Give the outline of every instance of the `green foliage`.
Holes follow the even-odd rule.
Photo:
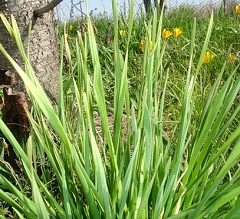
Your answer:
[[[21,177],[16,177],[13,171],[11,181],[7,176],[7,168],[2,165],[0,170],[5,173],[0,176],[0,198],[13,207],[14,213],[20,217],[31,218],[198,218],[237,218],[239,214],[240,175],[239,160],[240,156],[239,93],[240,85],[239,64],[228,60],[228,52],[235,52],[231,39],[226,40],[229,46],[214,49],[214,40],[220,15],[209,17],[209,24],[188,18],[187,24],[183,25],[184,17],[173,22],[174,14],[166,17],[155,12],[152,18],[145,22],[141,17],[137,22],[133,18],[133,2],[132,0],[129,18],[125,20],[119,19],[117,12],[117,2],[113,0],[113,25],[111,42],[107,47],[103,42],[103,38],[96,35],[91,19],[87,17],[85,32],[71,32],[78,24],[68,24],[74,26],[71,31],[68,26],[64,27],[60,41],[61,70],[59,80],[59,95],[57,110],[52,106],[35,76],[28,59],[24,52],[16,22],[12,17],[12,28],[5,18],[1,16],[8,30],[16,42],[25,62],[24,72],[0,44],[0,50],[7,58],[23,80],[34,109],[34,113],[28,113],[32,129],[27,144],[22,147],[0,119],[0,130],[14,148],[21,162],[23,172]],[[176,37],[162,38],[163,28],[172,30],[177,27],[183,29],[183,35]],[[210,50],[216,56],[207,63],[202,63],[205,53]],[[102,29],[106,27],[105,20],[99,20]],[[145,42],[144,52],[141,49],[141,42],[144,38]],[[124,35],[119,33],[120,30],[127,30]]]

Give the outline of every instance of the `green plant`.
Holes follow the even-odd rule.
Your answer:
[[[98,46],[91,23],[88,16],[88,35],[77,35],[72,49],[65,36],[61,37],[61,64],[58,109],[53,108],[35,76],[28,57],[24,53],[16,21],[12,17],[12,27],[1,14],[2,20],[22,53],[25,64],[25,73],[0,45],[0,50],[11,63],[23,80],[33,105],[34,114],[28,113],[32,129],[27,144],[23,148],[0,119],[0,130],[14,148],[22,164],[24,180],[17,178],[12,182],[3,175],[0,176],[0,197],[11,205],[15,213],[21,218],[132,218],[231,218],[239,216],[239,198],[240,190],[239,183],[240,169],[238,164],[240,156],[240,128],[238,124],[239,114],[239,105],[235,104],[240,86],[239,65],[235,66],[227,80],[222,79],[227,63],[223,63],[217,70],[218,76],[208,89],[204,88],[201,79],[203,65],[202,60],[208,46],[213,25],[212,15],[201,52],[195,58],[197,25],[195,19],[192,25],[191,39],[188,40],[188,62],[183,64],[185,71],[184,82],[170,90],[171,70],[176,67],[165,58],[170,41],[161,39],[163,16],[156,13],[145,27],[145,42],[148,46],[152,40],[153,46],[152,51],[146,46],[142,56],[142,70],[139,74],[141,85],[132,99],[129,89],[130,83],[128,76],[133,23],[133,2],[132,0],[128,24],[128,32],[124,47],[124,54],[119,47],[119,34],[117,10],[117,2],[113,0],[114,24],[113,59],[114,94],[112,103],[107,103],[105,93],[106,85],[102,78],[103,72],[99,58]],[[176,113],[176,120],[166,121],[165,106],[175,108],[169,105],[170,96],[178,97],[180,112]],[[68,75],[63,72],[63,56],[65,56],[68,64]],[[172,130],[164,140],[164,129],[170,126]],[[174,95],[175,88],[181,91],[181,95]],[[42,174],[37,174],[40,168]]]

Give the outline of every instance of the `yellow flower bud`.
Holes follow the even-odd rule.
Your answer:
[[[71,24],[69,27],[69,31],[73,30],[73,26]]]
[[[144,52],[145,46],[145,40],[141,40],[141,48],[142,52]]]
[[[236,55],[234,54],[229,54],[229,59],[232,63],[233,62],[236,60]]]
[[[239,14],[240,14],[240,5],[236,5],[236,13]]]
[[[172,32],[166,29],[164,29],[162,35],[163,38],[166,39],[172,35]]]
[[[208,51],[207,53],[206,51],[202,60],[202,62],[203,64],[208,63],[209,63],[214,56],[213,54],[212,54]]]
[[[176,38],[180,36],[182,34],[182,30],[179,28],[174,28],[174,32],[173,33],[174,37],[176,37]]]
[[[119,32],[120,36],[124,36],[126,32],[125,30],[120,30]]]
[[[66,33],[65,36],[67,40],[70,40],[71,39],[70,35]]]
[[[141,40],[141,49],[143,53],[145,49],[145,40]],[[149,43],[149,50],[152,51],[153,47],[153,43],[151,40]]]

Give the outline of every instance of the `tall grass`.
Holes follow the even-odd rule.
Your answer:
[[[92,26],[90,18],[88,16],[88,34],[78,34],[72,47],[65,35],[61,39],[61,68],[59,80],[59,97],[57,110],[52,106],[35,76],[28,57],[25,55],[17,25],[12,16],[12,27],[2,14],[1,18],[25,59],[25,71],[11,58],[0,44],[0,50],[8,59],[22,79],[33,104],[34,114],[28,113],[31,124],[30,136],[24,148],[16,140],[5,124],[0,119],[0,130],[14,148],[21,162],[23,172],[21,177],[9,180],[7,167],[1,166],[0,187],[0,198],[11,206],[16,217],[23,218],[172,218],[236,218],[240,216],[239,209],[240,204],[239,200],[240,188],[239,183],[240,169],[238,164],[240,156],[240,127],[234,123],[239,114],[238,98],[240,85],[239,64],[234,68],[227,79],[223,79],[226,67],[224,61],[216,71],[218,75],[207,93],[199,93],[205,97],[195,96],[195,90],[204,85],[199,80],[203,68],[202,59],[208,47],[214,22],[212,14],[200,56],[195,57],[197,24],[195,19],[192,24],[192,32],[189,41],[188,62],[182,95],[180,114],[177,121],[165,121],[165,107],[168,103],[169,87],[169,75],[171,71],[171,64],[167,69],[164,57],[169,42],[161,37],[164,19],[163,12],[160,16],[156,11],[152,18],[145,26],[145,44],[149,45],[152,40],[153,49],[146,45],[143,56],[140,75],[141,85],[136,94],[136,99],[131,98],[128,74],[131,60],[129,56],[131,45],[133,25],[133,0],[131,6],[128,23],[127,38],[124,45],[125,53],[120,48],[117,10],[116,1],[113,0],[114,24],[114,41],[113,45],[114,67],[114,85],[113,104],[106,101],[106,86],[103,81],[103,75],[96,38]],[[64,57],[68,60],[68,74],[63,73]],[[164,132],[170,122],[172,129],[166,139]],[[194,116],[197,111],[200,116]],[[89,68],[89,59],[92,64]],[[200,105],[199,98],[203,101]]]

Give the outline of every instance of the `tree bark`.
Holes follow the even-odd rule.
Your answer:
[[[147,15],[148,15],[152,12],[151,1],[152,0],[143,0],[144,4],[144,7]]]
[[[59,72],[59,58],[58,45],[56,31],[56,26],[53,17],[53,11],[43,14],[42,13],[46,12],[46,6],[42,11],[42,6],[45,6],[49,3],[49,0],[0,0],[0,12],[4,14],[8,19],[12,13],[18,24],[25,51],[26,53],[29,50],[30,61],[36,75],[52,103],[56,102],[58,90]],[[2,110],[3,120],[19,142],[25,142],[29,131],[29,122],[25,110],[30,105],[26,102],[25,93],[23,82],[5,57],[0,52],[0,84],[3,88],[4,94],[4,103],[0,103]],[[24,69],[24,64],[16,45],[0,19],[0,42],[14,60]],[[17,166],[15,161],[17,157],[14,152],[13,148],[9,144],[9,150],[4,159],[16,170]],[[29,41],[28,36],[30,22],[32,22],[32,27]],[[35,15],[33,13],[35,9],[39,9]],[[13,76],[15,72],[15,77]]]
[[[153,4],[156,9],[161,12],[162,8],[164,7],[164,11],[167,7],[167,0],[154,0]],[[146,13],[149,15],[152,11],[152,5],[151,0],[143,0]]]
[[[45,13],[49,12],[49,11],[54,9],[54,7],[55,7],[64,0],[52,0],[51,2],[44,6],[34,10],[33,12],[34,16],[38,16]]]
[[[157,10],[161,12],[161,11],[164,6],[164,11],[167,7],[167,0],[154,0],[154,4],[157,9]]]
[[[38,17],[33,16],[33,11],[48,4],[49,0],[0,0],[0,10],[8,19],[12,13],[18,24],[25,50],[27,52],[28,40],[28,32],[30,21],[32,21],[32,27],[29,45],[29,50],[30,60],[37,77],[44,88],[48,96],[53,102],[57,96],[58,88],[59,57],[55,23],[53,17],[53,10]],[[6,30],[2,22],[0,20],[0,42],[12,57],[19,63],[22,68],[24,68],[22,59],[17,49],[15,44]],[[0,70],[5,71],[13,71],[12,67],[1,53],[0,55]],[[17,82],[13,89],[13,93],[24,91],[23,84],[18,76],[16,76]]]

